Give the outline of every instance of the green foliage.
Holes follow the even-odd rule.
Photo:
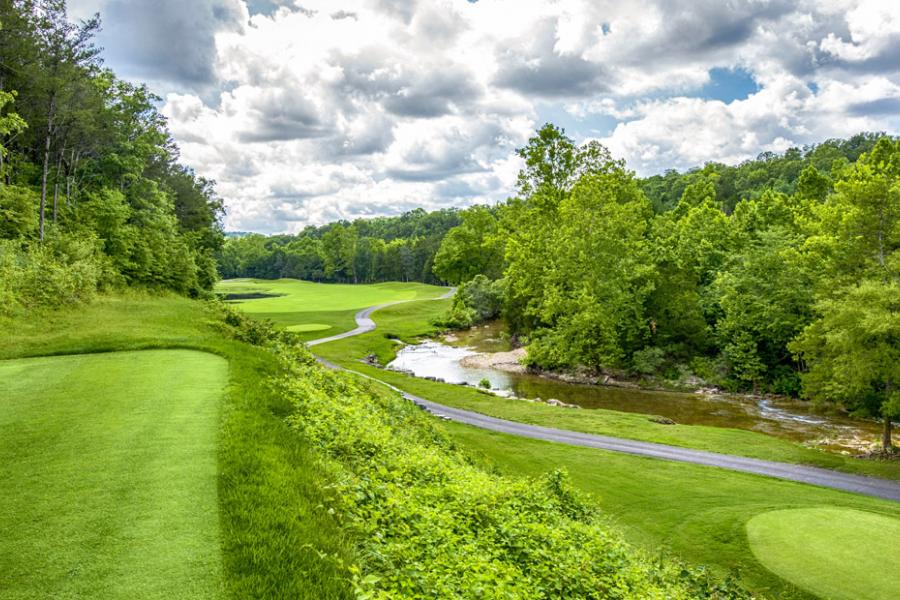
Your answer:
[[[673,170],[641,180],[640,185],[657,212],[665,212],[674,208],[688,186],[695,182],[696,178],[715,174],[716,195],[725,211],[730,212],[744,200],[761,198],[768,190],[789,194],[797,193],[808,199],[823,200],[831,189],[832,173],[842,168],[845,164],[854,162],[864,153],[870,151],[884,134],[861,133],[845,140],[831,139],[817,145],[788,149],[784,154],[762,153],[755,159],[733,166],[713,162],[704,166],[681,173]]]
[[[39,200],[38,195],[29,188],[20,186],[0,185],[0,239],[30,238],[36,233],[38,225],[37,207]]]
[[[534,332],[534,341],[529,351],[529,361],[536,366],[557,367],[583,365],[593,368],[620,366],[651,332],[642,306],[652,289],[654,270],[645,237],[649,226],[650,208],[630,174],[611,162],[605,172],[596,172],[582,178],[569,196],[560,203],[556,221],[529,219],[512,235],[508,249],[510,265],[507,273],[508,289],[524,305],[522,322],[532,322],[535,326],[523,329],[527,333]]]
[[[896,391],[900,373],[897,368],[900,351],[900,230],[900,142],[881,138],[870,153],[863,155],[853,167],[846,168],[829,200],[817,208],[813,234],[807,242],[809,260],[820,271],[819,300],[816,306],[817,317],[790,347],[809,367],[803,378],[803,393],[820,402],[837,401],[847,409],[882,418],[885,424],[883,445],[886,450],[891,448],[891,419],[900,416],[900,394]]]
[[[8,105],[12,105],[16,97],[16,91],[8,92],[0,89],[0,142],[7,136],[22,131],[27,127],[27,123],[16,113],[6,109],[6,114],[2,114]],[[0,177],[3,173],[2,165],[3,165],[2,159],[6,157],[7,151],[4,146],[0,143]],[[3,24],[0,24],[1,29]]]
[[[656,347],[648,347],[634,352],[632,356],[632,370],[636,373],[644,375],[653,375],[658,374],[665,362],[665,353],[663,349]]]
[[[900,380],[900,287],[895,283],[885,283],[878,281],[863,281],[860,285],[849,288],[833,298],[820,301],[816,307],[820,317],[805,329],[803,333],[791,347],[808,364],[809,369],[803,376],[804,392],[813,398],[822,401],[839,401],[849,410],[870,416],[879,416],[885,419],[900,418],[900,390],[897,385]]]
[[[347,376],[329,373],[303,360],[277,383],[280,393],[295,401],[296,413],[290,422],[306,439],[330,456],[340,476],[333,508],[341,521],[359,539],[359,563],[350,569],[357,596],[368,598],[421,597],[468,598],[604,598],[613,597],[676,598],[710,597],[711,589],[701,574],[668,562],[650,561],[609,531],[603,520],[569,484],[565,474],[556,472],[534,481],[512,481],[490,475],[472,466],[454,451],[418,408],[396,395],[358,385]],[[740,592],[716,597],[743,597]]]
[[[491,281],[484,274],[478,274],[472,280],[465,283],[458,288],[450,310],[447,315],[437,321],[438,325],[458,329],[465,329],[479,323],[499,317],[502,311],[506,280]]]
[[[441,283],[433,272],[434,260],[445,234],[460,222],[459,211],[446,209],[427,213],[420,208],[396,217],[383,217],[372,219],[359,219],[351,223],[344,221],[319,227],[308,227],[296,235],[265,236],[254,234],[230,237],[216,254],[220,273],[225,278],[251,277],[270,279],[287,278],[344,283],[368,283],[390,281],[419,281],[427,283]]]
[[[482,275],[492,279],[497,279],[502,275],[504,264],[504,241],[500,233],[498,220],[488,208],[476,206],[461,212],[463,222],[449,231],[444,238],[434,259],[434,273],[443,280],[455,285],[468,281],[477,275]]]
[[[99,288],[114,281],[114,276],[96,238],[66,236],[50,234],[43,244],[24,244],[10,240],[0,240],[0,314],[11,312],[19,308],[32,308],[83,303],[93,298]]]
[[[125,283],[164,288],[195,296],[208,292],[216,281],[213,254],[221,244],[222,201],[215,195],[213,184],[177,163],[178,152],[156,107],[158,99],[144,87],[118,80],[112,72],[102,68],[94,37],[101,27],[97,16],[74,24],[67,17],[65,2],[58,0],[0,2],[0,20],[3,24],[3,42],[0,46],[0,80],[17,93],[0,92],[0,237],[28,242],[35,238],[46,244],[59,246],[66,237],[73,248],[84,240],[100,238],[104,267],[116,269]],[[58,248],[45,251],[29,250],[32,256],[41,256],[43,270],[49,278],[53,269],[47,257],[58,253]],[[15,114],[6,108],[15,98]],[[52,302],[48,291],[41,303]],[[68,302],[68,296],[61,296],[55,302]],[[61,288],[48,283],[47,290]]]

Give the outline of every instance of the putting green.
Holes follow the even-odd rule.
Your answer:
[[[0,361],[0,532],[0,596],[14,598],[218,598],[223,594],[217,500],[217,434],[222,391],[227,382],[228,363],[218,356],[189,350],[157,350]]]
[[[827,599],[836,600],[887,600],[897,598],[900,590],[900,519],[857,510],[824,507],[770,511],[753,517],[746,525],[749,542],[754,555],[766,568],[801,588]]]
[[[326,330],[331,328],[331,325],[316,323],[306,323],[304,324],[292,325],[285,328],[287,331],[296,332],[308,332],[321,331]]]

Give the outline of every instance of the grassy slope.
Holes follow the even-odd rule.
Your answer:
[[[771,510],[828,506],[864,510],[900,519],[900,504],[779,480],[711,468],[567,446],[515,437],[447,422],[444,427],[454,440],[477,461],[510,476],[535,476],[559,467],[567,468],[573,484],[592,494],[630,541],[653,551],[671,552],[689,562],[708,565],[721,574],[738,573],[745,586],[767,596],[781,598],[809,598],[808,594],[776,576],[757,561],[748,544],[745,524],[753,517]],[[832,578],[846,589],[866,590],[882,579],[880,573],[868,571],[869,579],[861,579],[858,567],[833,570]],[[843,538],[826,538],[825,544],[843,544]],[[856,540],[862,544],[873,541],[864,534]]]
[[[368,285],[325,284],[291,279],[270,280],[248,279],[235,279],[221,282],[217,287],[217,293],[259,293],[280,294],[276,297],[235,302],[241,309],[257,318],[270,320],[280,326],[287,326],[312,323],[328,325],[327,333],[309,332],[302,334],[302,339],[312,339],[349,330],[355,327],[354,314],[362,309],[374,305],[403,300],[415,300],[439,297],[446,292],[445,288],[413,282],[409,283],[390,282]]]
[[[272,362],[264,351],[229,339],[220,331],[219,319],[201,303],[174,297],[134,296],[103,297],[90,305],[41,314],[33,314],[0,322],[5,344],[0,345],[0,359],[157,348],[182,348],[211,352],[227,359],[229,384],[220,412],[217,480],[224,579],[228,595],[235,597],[349,598],[348,584],[339,567],[340,561],[349,562],[351,545],[331,518],[321,508],[329,478],[313,454],[283,420],[292,408],[272,395],[262,381],[271,373]]]
[[[900,535],[900,521],[867,512],[832,508],[801,509],[773,511],[759,515],[750,521],[747,528],[754,555],[771,570],[815,593],[834,600],[875,600],[895,598],[900,590],[900,555],[895,548]]]
[[[554,407],[538,403],[504,399],[461,386],[437,383],[363,365],[356,360],[374,352],[384,364],[393,358],[396,345],[385,337],[391,335],[412,342],[416,336],[432,332],[431,319],[447,307],[449,301],[434,302],[415,302],[382,309],[372,315],[379,327],[374,332],[316,347],[316,353],[353,369],[384,380],[410,392],[444,404],[515,421],[583,432],[607,435],[771,460],[806,464],[850,472],[896,479],[900,479],[900,461],[866,461],[809,448],[793,442],[746,430],[690,425],[664,425],[651,422],[648,415],[602,409],[576,410]]]
[[[183,350],[170,350],[26,359],[0,362],[0,471],[0,532],[0,565],[5,592],[19,598],[44,598],[54,596],[172,598],[218,598],[223,589],[216,487],[216,439],[221,395],[227,380],[227,363],[216,355]]]

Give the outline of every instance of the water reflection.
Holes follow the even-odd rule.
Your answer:
[[[805,443],[809,445],[837,451],[856,453],[868,450],[872,442],[878,439],[879,425],[873,422],[858,421],[843,417],[815,414],[807,403],[794,400],[759,399],[739,395],[679,393],[568,383],[528,374],[513,374],[491,369],[466,368],[460,365],[461,360],[480,351],[500,351],[509,349],[509,344],[499,335],[496,326],[453,335],[449,344],[431,341],[402,348],[389,368],[411,372],[415,376],[440,379],[450,383],[477,385],[484,379],[488,380],[493,391],[499,395],[529,398],[556,399],[590,409],[605,409],[662,416],[681,424],[705,425],[750,430]]]

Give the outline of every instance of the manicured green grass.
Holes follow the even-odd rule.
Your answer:
[[[861,510],[895,519],[900,517],[900,504],[832,490],[707,467],[645,458],[520,438],[453,423],[445,423],[442,428],[477,462],[510,476],[535,476],[559,467],[566,468],[574,484],[591,494],[629,540],[654,552],[671,553],[691,563],[709,565],[718,575],[737,574],[743,584],[757,592],[773,598],[811,598],[810,594],[771,572],[755,558],[747,540],[745,526],[754,516],[781,509],[830,506]],[[858,579],[861,567],[851,563],[862,558],[861,554],[832,567],[832,580],[863,595],[880,575],[869,572],[868,579]],[[866,544],[873,540],[866,532],[860,532],[853,544]],[[897,536],[889,550],[895,558]]]
[[[289,331],[296,332],[296,333],[326,331],[332,327],[330,325],[318,323],[304,323],[306,324],[291,325],[285,328]]]
[[[20,598],[77,597],[218,598],[224,592],[217,492],[217,434],[221,399],[227,379],[227,362],[216,355],[186,350],[163,350],[0,361],[0,510],[0,565],[3,593]]]
[[[42,313],[31,313],[0,321],[5,343],[0,344],[0,359],[165,348],[193,349],[215,354],[228,360],[228,386],[218,409],[216,465],[221,572],[227,598],[300,598],[317,599],[348,598],[352,595],[344,566],[353,562],[352,542],[323,507],[332,478],[313,452],[284,422],[293,407],[273,394],[264,382],[275,373],[272,359],[265,351],[229,338],[217,312],[202,303],[177,297],[152,297],[134,294],[104,297],[88,305]],[[10,561],[0,572],[0,589],[4,589],[8,570],[24,571],[33,566],[22,557],[3,558]],[[132,560],[152,564],[153,557],[137,553]],[[43,535],[52,541],[54,529],[48,525]],[[84,460],[84,473],[92,471],[92,461]],[[124,501],[115,510],[128,515]],[[42,492],[50,496],[60,492],[49,488]],[[1,497],[9,487],[4,480]],[[104,515],[94,515],[102,524]],[[31,526],[38,532],[41,523]]]
[[[466,387],[423,380],[395,372],[379,369],[360,363],[358,359],[374,353],[384,365],[394,358],[397,345],[387,337],[396,337],[412,343],[419,336],[434,333],[432,319],[447,310],[450,300],[435,302],[411,302],[378,310],[372,315],[379,327],[370,333],[317,346],[315,352],[332,361],[392,384],[407,391],[440,403],[514,421],[563,429],[660,443],[769,460],[806,464],[843,471],[896,479],[900,479],[900,461],[863,460],[805,447],[790,441],[746,430],[694,425],[667,425],[651,422],[650,416],[604,409],[576,410],[499,397]]]
[[[824,598],[836,600],[888,600],[900,596],[900,553],[896,547],[900,538],[900,519],[863,511],[825,507],[771,511],[754,516],[747,524],[748,537],[753,553],[762,564],[785,579]]]
[[[266,280],[254,279],[236,279],[220,282],[216,289],[217,293],[261,293],[278,295],[274,297],[235,301],[240,308],[255,318],[272,320],[276,325],[285,327],[313,323],[326,325],[332,328],[330,335],[355,328],[354,314],[361,309],[390,302],[436,298],[447,292],[445,288],[413,282],[408,283],[392,282],[361,285],[317,283],[292,279]],[[320,337],[311,330],[302,335],[305,340]]]
[[[433,324],[434,320],[447,312],[452,302],[450,299],[441,299],[403,303],[387,307],[375,312],[373,316],[378,328],[372,332],[317,346],[314,353],[336,361],[345,361],[348,366],[358,364],[356,360],[372,354],[377,356],[381,364],[386,364],[395,358],[398,345],[395,340],[414,344],[420,337],[437,333],[437,329]],[[380,374],[385,371],[374,371]]]

